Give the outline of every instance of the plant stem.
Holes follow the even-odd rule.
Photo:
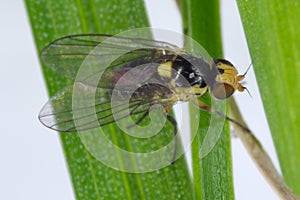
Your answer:
[[[284,200],[299,200],[300,198],[295,195],[291,190],[284,182],[282,177],[276,169],[270,158],[258,140],[252,133],[243,119],[235,101],[232,97],[229,101],[229,117],[237,121],[245,127],[247,127],[247,130],[241,127],[234,123],[232,123],[235,129],[235,133],[241,140],[257,167],[270,185],[280,198]]]

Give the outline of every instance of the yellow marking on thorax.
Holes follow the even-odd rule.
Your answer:
[[[176,93],[175,97],[177,98],[177,101],[188,101],[196,97],[200,97],[204,95],[207,92],[208,88],[209,87],[205,87],[201,88],[194,86],[196,87],[191,87],[185,88],[187,87],[181,87],[175,88],[175,93]]]
[[[172,78],[172,63],[171,61],[167,61],[169,62],[161,63],[158,67],[158,74],[163,77],[168,78]]]

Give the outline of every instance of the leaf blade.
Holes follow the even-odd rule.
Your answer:
[[[220,138],[212,151],[203,159],[199,159],[199,153],[209,127],[211,115],[205,112],[200,111],[200,116],[199,129],[196,128],[195,125],[191,124],[191,132],[198,132],[196,137],[193,142],[192,148],[194,183],[195,199],[234,199],[231,159],[230,140],[229,126],[227,121]],[[186,0],[181,5],[183,14],[184,28],[186,33],[201,44],[208,52],[211,55],[215,58],[222,58],[221,34],[220,25],[219,1]],[[199,113],[193,106],[190,106],[190,115],[191,119],[195,118]]]
[[[159,199],[191,199],[191,183],[184,157],[177,160],[175,166],[170,166],[154,172],[135,174],[117,171],[101,163],[92,156],[85,148],[77,134],[69,133],[60,135],[69,170],[71,177],[76,198],[81,199]],[[40,0],[42,1],[26,0],[26,5],[39,54],[47,44],[55,39],[66,35],[84,33],[101,33],[112,34],[131,28],[148,26],[145,10],[143,7],[143,2],[139,0],[129,1],[114,0],[108,1],[103,0],[97,1],[81,1],[77,0],[61,1],[56,0],[52,1]],[[70,83],[70,81],[59,77],[43,65],[43,69],[50,96],[52,96],[59,90]],[[110,134],[113,143],[117,144],[121,147],[135,148],[130,146],[120,130],[113,126],[109,126],[105,128]],[[166,141],[173,136],[173,127],[167,124],[163,131],[165,132],[161,137],[162,141]]]
[[[300,37],[296,34],[300,32],[297,20],[299,19],[299,5],[297,1],[283,1],[279,3],[273,0],[267,0],[269,1],[251,2],[237,1],[239,8],[254,68],[268,122],[270,128],[284,178],[287,184],[293,189],[295,193],[300,194],[299,183],[300,174],[298,168],[300,161],[299,157],[300,153],[300,147],[299,122],[300,110],[298,104],[300,85],[298,80],[300,76],[300,65],[299,60],[300,52],[299,45]],[[255,17],[251,12],[256,12]]]

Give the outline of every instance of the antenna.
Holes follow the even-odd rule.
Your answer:
[[[252,65],[252,61],[243,75],[244,78],[245,76],[248,72]],[[251,95],[250,94],[250,96],[251,96]]]
[[[246,90],[250,97],[253,98],[250,92],[247,88],[248,87],[243,87],[244,90]]]

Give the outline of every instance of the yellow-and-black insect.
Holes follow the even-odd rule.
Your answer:
[[[85,111],[74,119],[71,94],[73,86],[67,87],[50,99],[40,112],[39,119],[46,127],[63,132],[72,132],[94,128],[112,123],[124,118],[135,115],[139,117],[135,124],[139,124],[149,113],[151,106],[159,104],[164,108],[164,112],[168,120],[173,124],[175,135],[177,131],[175,119],[168,114],[173,105],[180,101],[188,101],[196,98],[200,109],[212,111],[211,107],[201,102],[198,98],[202,96],[209,91],[215,99],[225,99],[231,96],[235,90],[242,91],[246,88],[239,84],[245,75],[239,75],[235,67],[229,61],[222,59],[216,59],[211,63],[202,58],[188,54],[180,48],[169,43],[147,39],[118,37],[100,34],[88,34],[86,35],[74,35],[61,38],[54,41],[45,48],[42,53],[42,59],[47,66],[60,75],[76,81],[77,87],[82,89],[83,94],[89,96],[89,87],[96,88],[96,95],[92,105],[77,109]],[[80,67],[87,56],[96,57],[93,68],[87,75],[77,80],[76,76]],[[126,105],[119,104],[115,106],[111,103],[112,93],[116,91],[115,95],[122,99],[130,98]],[[122,55],[111,63],[107,64],[107,58],[116,55]],[[93,111],[97,116],[97,120],[88,120]],[[101,79],[93,78],[100,73],[102,74]],[[123,76],[132,70],[134,71],[130,76]],[[117,112],[117,119],[112,111]],[[74,120],[79,121],[75,127]],[[102,48],[96,48],[100,43]],[[81,118],[84,122],[80,124]],[[129,108],[129,112],[124,111]]]

